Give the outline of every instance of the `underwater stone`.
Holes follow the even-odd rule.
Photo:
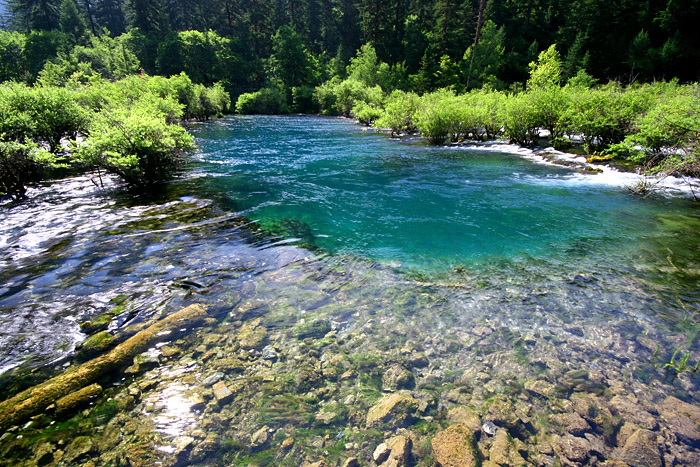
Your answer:
[[[405,423],[417,406],[417,401],[412,397],[403,393],[395,393],[382,397],[373,407],[369,409],[366,420],[366,425],[368,428],[375,427],[379,427],[383,424],[387,423],[393,426],[399,426]]]
[[[286,450],[290,449],[294,444],[295,442],[294,438],[290,437],[287,438],[282,441],[281,445],[281,449]]]
[[[357,458],[355,457],[350,457],[343,462],[342,467],[355,467],[359,466],[359,462]]]
[[[223,381],[220,381],[214,384],[212,388],[214,396],[219,404],[225,404],[231,400],[233,393],[226,385]]]
[[[582,463],[588,458],[589,446],[588,440],[568,434],[562,437],[556,437],[554,445],[556,453],[575,463]]]
[[[415,386],[415,379],[412,373],[399,365],[393,365],[384,372],[382,379],[382,387],[384,390],[411,389]]]
[[[207,386],[208,386],[212,385],[221,380],[224,376],[224,374],[220,372],[217,372],[209,376],[202,381],[202,385]]]
[[[534,381],[528,381],[524,384],[524,388],[531,393],[538,396],[549,397],[555,392],[556,386],[549,382],[544,380],[536,380]]]
[[[267,442],[269,438],[269,432],[270,428],[268,426],[264,426],[254,433],[251,437],[251,447],[254,449],[261,449]]]
[[[278,358],[278,354],[272,346],[268,345],[268,346],[264,347],[262,351],[262,358],[266,360],[274,360]]]
[[[444,430],[437,433],[431,442],[431,444],[437,465],[443,467],[469,467],[478,465],[477,454],[473,446],[473,435],[468,428],[460,424],[456,424],[451,426]]]
[[[65,452],[64,459],[65,461],[70,463],[75,461],[92,451],[93,447],[93,444],[89,436],[80,436],[75,438],[68,447]]]
[[[389,451],[389,454],[385,461],[381,463],[381,467],[407,467],[411,448],[411,442],[409,438],[399,435],[387,440],[386,445]]]
[[[380,464],[389,457],[390,450],[386,443],[382,443],[377,446],[373,452],[372,457],[376,464]]]
[[[492,422],[488,421],[482,425],[482,430],[487,434],[491,436],[492,436],[496,434],[498,429],[496,425]]]
[[[453,424],[461,424],[465,426],[474,433],[478,432],[482,427],[478,413],[473,409],[463,406],[459,406],[449,409],[447,415],[447,420]],[[490,422],[489,428],[494,430],[497,428]],[[493,434],[492,432],[487,434]]]
[[[662,417],[668,423],[669,427],[678,438],[692,445],[700,442],[700,408],[682,401],[674,397],[668,396],[661,405],[660,412]]]
[[[561,426],[565,431],[574,435],[580,435],[592,429],[586,420],[576,413],[565,413],[552,416],[552,420],[557,424]]]
[[[489,452],[489,460],[497,465],[505,465],[515,467],[526,465],[526,462],[517,450],[513,441],[509,437],[507,430],[499,430],[494,437],[493,443]]]
[[[619,459],[632,466],[660,467],[663,465],[655,434],[645,429],[639,429],[628,439],[624,446],[619,452]]]

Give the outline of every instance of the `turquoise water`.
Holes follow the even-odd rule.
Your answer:
[[[690,202],[678,199],[643,199],[630,193],[622,184],[599,183],[600,175],[578,173],[568,168],[535,163],[516,155],[492,151],[430,147],[417,139],[397,140],[364,129],[346,120],[311,117],[238,117],[201,125],[194,130],[201,150],[198,167],[209,190],[226,193],[235,203],[235,210],[286,237],[297,237],[330,253],[348,253],[387,263],[430,272],[450,270],[456,266],[474,267],[489,261],[529,257],[558,259],[589,252],[598,264],[615,265],[625,255],[659,233],[659,215],[687,214]]]

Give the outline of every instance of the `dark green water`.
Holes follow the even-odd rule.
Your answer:
[[[366,426],[366,414],[382,395],[398,388],[385,374],[411,374],[405,387],[426,405],[407,428],[425,444],[428,435],[446,425],[446,407],[470,406],[526,444],[533,458],[545,443],[545,466],[556,461],[553,436],[563,432],[548,416],[572,413],[568,398],[586,397],[598,404],[612,404],[612,395],[633,394],[639,399],[631,412],[644,411],[668,435],[667,418],[653,409],[671,394],[698,405],[699,377],[686,370],[677,377],[662,368],[678,349],[692,367],[700,360],[700,219],[695,202],[679,197],[636,197],[625,188],[635,177],[611,173],[591,175],[509,154],[508,147],[434,148],[416,139],[391,139],[340,119],[309,117],[232,117],[192,126],[201,150],[182,176],[148,199],[126,193],[113,178],[101,189],[83,175],[32,189],[30,201],[0,205],[0,389],[9,394],[77,363],[76,346],[87,337],[78,324],[108,312],[115,316],[106,330],[123,341],[137,326],[194,302],[208,306],[209,321],[182,333],[166,334],[150,351],[150,366],[118,370],[102,379],[103,395],[65,421],[47,413],[0,440],[0,464],[27,465],[51,458],[50,466],[93,461],[97,465],[301,465],[310,458],[339,465],[352,454],[364,465],[384,435]],[[529,414],[524,425],[493,418],[492,403],[500,396]],[[590,461],[615,457],[616,441],[605,434],[605,423],[588,420],[600,451]],[[684,446],[670,433],[662,447],[689,466],[698,445]],[[235,392],[229,401],[216,401],[212,386],[221,381]],[[252,448],[252,440],[262,428],[272,439]],[[290,452],[278,447],[287,436],[296,439]],[[545,394],[525,389],[534,382],[551,390]],[[487,453],[490,439],[481,433],[478,447]],[[431,465],[427,453],[414,452],[421,465]]]

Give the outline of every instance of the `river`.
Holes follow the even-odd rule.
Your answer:
[[[167,337],[126,371],[101,381],[103,395],[84,411],[67,420],[48,415],[3,438],[2,459],[19,464],[37,459],[53,464],[142,465],[297,465],[322,459],[334,466],[355,457],[363,466],[379,442],[401,433],[412,440],[415,465],[432,465],[425,441],[454,420],[455,409],[468,408],[481,456],[495,455],[488,421],[528,447],[508,450],[513,466],[522,460],[548,466],[557,460],[582,464],[629,456],[633,425],[659,435],[658,456],[682,463],[698,458],[698,438],[681,433],[670,419],[698,407],[697,377],[690,371],[699,360],[700,222],[696,203],[678,195],[641,197],[628,191],[629,177],[613,177],[537,162],[495,147],[430,147],[418,138],[393,138],[364,129],[343,118],[293,117],[233,117],[191,125],[200,149],[191,165],[165,189],[148,197],[132,195],[107,176],[102,187],[90,176],[74,177],[31,189],[29,201],[0,205],[0,387],[10,394],[90,357],[79,347],[89,334],[79,324],[109,314],[105,329],[122,341],[142,324],[192,303],[207,304],[210,318],[203,326]],[[414,401],[408,417],[396,415],[377,426],[366,419],[371,408],[388,393],[402,394]],[[565,450],[567,436],[583,440],[582,455]]]

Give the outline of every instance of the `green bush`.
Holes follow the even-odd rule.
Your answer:
[[[454,128],[455,119],[451,112],[453,108],[452,103],[455,97],[454,92],[447,90],[440,90],[423,96],[414,117],[416,125],[423,136],[427,137],[431,144],[442,144],[447,140],[450,133]]]
[[[382,109],[371,104],[364,102],[358,102],[354,107],[352,112],[354,117],[362,124],[366,125],[370,125],[379,118],[382,114]]]
[[[351,116],[353,113],[353,108],[357,103],[363,102],[376,108],[380,107],[384,98],[384,94],[381,87],[377,85],[373,86],[369,86],[357,79],[349,78],[342,81],[336,79],[332,80],[316,88],[314,97],[324,114]]]
[[[35,143],[28,141],[21,142],[17,141],[7,141],[0,138],[0,196],[9,196],[18,200],[25,197],[28,183],[40,180],[43,171],[60,166],[54,154],[42,149]]]
[[[413,93],[407,93],[403,91],[396,90],[387,98],[384,104],[384,110],[380,116],[374,123],[375,127],[382,128],[390,128],[392,135],[404,133],[411,133],[417,130],[414,120],[414,116],[420,104],[420,97]]]
[[[46,143],[52,152],[56,152],[60,147],[61,139],[65,137],[74,137],[85,128],[87,117],[86,111],[78,105],[74,95],[68,89],[42,86],[34,87],[13,83],[0,84],[0,134],[4,134],[5,140],[22,141],[29,139],[37,143]]]
[[[315,88],[308,86],[298,86],[291,89],[292,97],[292,108],[294,112],[301,113],[314,113],[319,111],[319,108],[314,99]]]
[[[277,85],[272,87],[268,87],[252,93],[244,93],[239,96],[236,103],[236,112],[242,114],[281,114],[288,113],[287,100],[286,94],[282,88]]]
[[[89,166],[101,167],[119,176],[132,186],[146,186],[167,179],[184,161],[184,156],[195,149],[193,137],[181,127],[167,122],[156,106],[147,104],[143,102],[130,108],[121,107],[103,110],[91,121],[88,138],[76,148],[76,156],[80,161]]]
[[[533,108],[527,94],[521,93],[508,96],[505,100],[504,117],[504,126],[505,134],[511,143],[515,143],[525,147],[533,147],[537,142],[539,134],[537,110]]]

